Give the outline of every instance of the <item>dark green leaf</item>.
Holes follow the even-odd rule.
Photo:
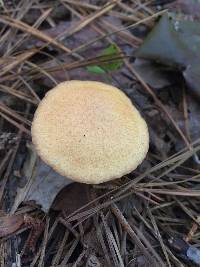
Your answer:
[[[101,66],[95,65],[90,65],[92,66],[87,66],[87,70],[92,73],[97,74],[105,74],[106,73],[105,70],[100,67]]]
[[[109,61],[109,60],[113,60],[113,56],[114,57],[118,56],[120,51],[119,51],[118,47],[114,44],[111,45],[103,50],[102,52],[102,56]],[[106,71],[112,71],[117,70],[121,68],[123,63],[121,59],[118,59],[113,62],[109,63],[104,63],[99,65]]]
[[[188,65],[186,69],[183,73],[183,75],[185,78],[189,86],[192,88],[194,93],[199,96],[200,94],[200,64],[195,64],[197,65]]]
[[[157,24],[147,37],[143,44],[136,53],[136,57],[153,60],[169,66],[172,66],[182,71],[186,81],[195,92],[200,96],[200,88],[197,90],[195,89],[200,78],[200,69],[198,66],[200,59],[200,23],[196,22],[186,21],[179,21],[174,18],[164,15]]]

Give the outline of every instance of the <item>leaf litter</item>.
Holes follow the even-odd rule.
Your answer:
[[[0,245],[1,266],[98,266],[178,266],[194,266],[198,264],[199,230],[199,164],[198,157],[200,148],[199,131],[199,106],[194,94],[198,95],[199,73],[198,62],[199,44],[198,3],[182,0],[170,5],[170,12],[177,12],[177,7],[190,16],[184,17],[166,13],[165,7],[170,1],[160,1],[160,11],[155,10],[159,1],[112,1],[108,4],[104,1],[76,1],[67,0],[58,2],[32,1],[28,2],[20,1],[15,3],[3,1],[0,11],[0,47],[2,72],[0,78],[1,104],[0,117],[0,171],[1,175],[0,188],[1,209],[0,218],[1,247]],[[30,125],[36,107],[47,91],[59,82],[68,79],[78,79],[98,80],[110,83],[120,88],[130,97],[147,121],[151,136],[149,153],[142,165],[132,173],[119,180],[96,186],[84,185],[70,182],[55,172],[37,157],[30,140]],[[134,58],[140,54],[149,61]],[[145,38],[149,30],[150,35]]]
[[[200,58],[200,41],[199,37],[200,33],[200,25],[198,22],[194,22],[182,20],[179,21],[176,17],[164,15],[153,29],[146,39],[143,44],[136,53],[137,57],[153,60],[160,63],[176,68],[181,71],[191,89],[198,97],[200,96],[198,84],[200,83],[199,76],[200,71],[198,63]]]
[[[176,0],[176,1],[170,4],[168,4],[168,8],[174,12],[178,13],[179,14],[183,14],[183,15],[187,16],[187,19],[194,20],[200,20],[200,2],[195,0]]]
[[[44,212],[48,213],[49,210],[56,196],[61,189],[73,182],[69,179],[66,179],[66,177],[61,176],[45,163],[37,157],[36,153],[33,147],[29,145],[29,150],[26,161],[24,163],[22,170],[23,175],[24,175],[27,182],[24,188],[20,188],[17,193],[13,207],[11,211],[15,212],[19,205],[23,202],[33,202],[41,207]]]

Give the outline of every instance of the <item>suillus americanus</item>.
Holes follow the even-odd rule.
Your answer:
[[[74,181],[90,184],[97,184],[119,178],[135,169],[143,160],[147,153],[149,145],[149,135],[147,125],[145,121],[127,96],[120,90],[110,85],[94,81],[83,81],[73,80],[60,83],[47,93],[40,103],[35,113],[32,125],[32,140],[40,157],[55,170],[62,175]]]

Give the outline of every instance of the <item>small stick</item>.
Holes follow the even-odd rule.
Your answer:
[[[38,265],[38,267],[42,267],[44,266],[44,262],[45,252],[48,240],[49,223],[50,219],[49,216],[46,221],[46,226],[44,234],[43,244],[42,246],[40,259]]]
[[[138,246],[144,254],[152,264],[152,266],[156,266],[157,264],[150,253],[148,252],[146,248],[141,241],[137,235],[131,227],[128,222],[119,209],[115,204],[112,204],[111,206],[111,210],[119,221],[119,222],[128,234],[136,241]]]
[[[185,238],[186,243],[187,242],[190,242],[197,230],[199,226],[195,221],[192,225],[192,226],[189,232],[188,233],[188,234]],[[196,220],[200,223],[200,216],[198,216]]]

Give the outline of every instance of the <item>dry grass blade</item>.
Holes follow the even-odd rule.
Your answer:
[[[48,243],[51,239],[54,232],[57,226],[58,222],[58,217],[54,222],[52,226],[51,227],[48,232],[47,243],[48,245]],[[41,248],[40,248],[34,257],[30,265],[30,267],[34,267],[38,260],[41,254]],[[44,244],[43,242],[42,246]]]
[[[61,263],[61,266],[65,266],[69,260],[69,259],[77,246],[79,242],[79,239],[75,239],[73,243],[69,249],[68,250],[68,251],[63,260]]]
[[[9,115],[15,119],[21,122],[22,123],[27,124],[25,125],[31,126],[31,122],[25,118],[24,118],[21,116],[16,112],[10,108],[5,105],[0,103],[0,110]]]
[[[140,239],[145,245],[159,263],[159,265],[157,266],[161,267],[165,267],[165,263],[164,262],[160,256],[148,240],[143,233],[138,227],[134,226],[131,228],[133,228]]]
[[[25,42],[31,34],[27,34],[27,33],[23,35],[23,37],[18,40],[10,49],[7,53],[8,54],[10,54],[19,47],[20,49],[20,45],[24,43],[22,42]],[[38,18],[38,19],[34,24],[32,27],[37,28],[40,26],[45,19],[48,19],[48,17],[52,10],[52,8],[51,8],[47,10]]]
[[[69,0],[62,0],[62,2],[65,2],[70,4],[76,6],[84,8],[88,10],[89,8],[89,10],[93,10],[95,11],[100,9],[100,7],[95,5],[79,1]]]
[[[67,241],[69,234],[68,230],[67,232],[66,230],[65,233],[61,242],[58,248],[57,252],[54,257],[52,261],[52,265],[56,265],[55,266],[59,264],[64,248],[65,245]]]
[[[6,167],[6,163],[7,163],[12,153],[12,149],[10,149],[6,154],[4,157],[5,158],[1,161],[0,166],[0,175],[1,177]]]
[[[159,206],[153,207],[150,209],[153,213],[154,210],[160,209],[163,209],[172,205],[174,205],[175,201],[171,201],[171,202],[160,204]]]
[[[146,192],[151,192],[155,194],[159,194],[178,196],[185,196],[196,197],[200,197],[200,190],[188,189],[184,189],[186,188],[172,190],[170,189],[155,189],[147,188],[149,189],[141,188],[136,189],[139,191]]]
[[[36,50],[34,49],[32,50],[23,52],[23,53],[18,55],[13,58],[12,59],[11,63],[7,64],[5,65],[7,66],[1,66],[2,70],[1,71],[0,76],[2,76],[13,69],[14,68],[18,65],[22,63],[26,60],[30,58],[31,56],[35,54]],[[5,63],[6,62],[6,58],[4,58]],[[8,58],[8,62],[10,61]]]
[[[60,66],[52,67],[45,67],[38,65],[35,64],[29,61],[25,62],[32,67],[30,71],[22,71],[16,74],[4,76],[4,77],[0,79],[0,83],[8,80],[12,80],[16,79],[19,75],[27,75],[29,76],[31,80],[36,79],[43,77],[42,73],[43,74],[49,78],[53,83],[57,84],[57,81],[52,77],[50,73],[53,72],[60,70],[60,69],[71,70],[95,64],[109,63],[113,63],[117,62],[121,59],[127,58],[130,56],[120,55],[121,54],[114,56],[110,57],[110,59],[104,59],[106,58],[102,56],[81,60],[75,61],[71,63],[63,64],[58,65]],[[40,73],[35,73],[38,71]]]
[[[116,202],[128,195],[132,194],[132,192],[125,194],[124,193],[131,189],[133,186],[136,190],[136,192],[140,192],[142,191],[144,192],[157,194],[159,192],[160,194],[167,195],[167,194],[172,195],[176,195],[199,196],[200,192],[200,191],[196,190],[194,190],[184,189],[184,191],[179,189],[178,190],[164,189],[148,189],[136,187],[135,185],[150,174],[179,161],[182,157],[186,160],[185,161],[190,158],[193,154],[194,153],[200,150],[200,145],[193,149],[195,150],[193,151],[187,151],[184,153],[173,158],[171,157],[167,160],[156,165],[149,170],[135,178],[133,181],[128,182],[116,189],[111,190],[111,191],[104,195],[103,195],[84,206],[73,213],[66,218],[70,222],[75,220],[79,220],[80,218],[84,218],[83,221],[85,220],[85,216],[87,218],[93,215],[103,208],[107,207],[111,204]],[[89,206],[96,201],[101,199],[111,194],[114,196],[111,201],[108,201],[94,208],[92,208],[84,212],[81,212],[82,209],[84,209]]]
[[[31,136],[31,132],[21,124],[20,124],[6,115],[4,113],[0,112],[0,116],[2,117],[16,127],[23,132],[30,136]]]
[[[155,218],[148,207],[147,206],[147,211],[151,220],[152,224],[154,228],[154,230],[159,241],[164,255],[168,264],[169,267],[173,267],[172,266],[170,262],[168,254],[164,243],[158,227],[156,222]]]
[[[37,38],[42,40],[48,43],[54,45],[56,48],[60,49],[65,52],[70,53],[71,53],[71,50],[62,44],[57,41],[46,34],[40,31],[33,27],[32,27],[25,23],[19,20],[9,17],[5,16],[1,16],[0,18],[0,22],[10,26],[12,27],[28,33],[36,37]]]
[[[40,259],[38,265],[38,267],[42,267],[44,266],[44,262],[45,252],[47,244],[48,239],[49,223],[50,219],[48,216],[46,220],[46,225],[44,233],[43,246],[42,244]]]
[[[63,64],[57,67],[45,68],[48,72],[52,72],[60,69],[60,67],[64,68],[66,70],[71,70],[77,68],[91,65],[96,64],[101,65],[99,64],[106,63],[115,63],[119,61],[121,59],[128,58],[129,56],[124,55],[121,53],[119,53],[119,54],[108,57],[110,58],[105,58],[105,56],[99,56],[91,58],[81,60],[77,61],[75,61],[72,63],[67,64]]]
[[[200,151],[200,145],[196,147],[192,150],[193,151],[189,150],[184,153],[183,152],[180,156],[179,154],[175,157],[171,157],[168,159],[160,163],[159,163],[153,167],[137,177],[132,181],[128,182],[119,188],[120,192],[115,195],[117,196],[124,193],[132,187],[133,187],[142,180],[150,174],[152,174],[152,173],[162,169],[175,163],[182,159],[184,159],[185,160],[181,161],[182,163],[189,159],[190,157],[199,151]],[[198,142],[199,144],[199,141]]]
[[[152,226],[145,219],[135,207],[135,211],[139,219],[144,223],[145,227],[147,227],[147,229],[155,236],[153,237],[157,238],[158,240],[161,239],[163,238],[160,236],[159,237],[159,232],[155,229],[157,229],[157,225],[155,228],[152,228]],[[164,245],[164,249],[168,254],[171,259],[175,265],[175,266],[180,267],[180,266],[184,267],[180,261],[176,258],[168,247],[164,244],[162,245]],[[150,210],[148,207],[147,210]],[[153,225],[155,226],[154,223]],[[163,242],[162,240],[160,241]],[[153,218],[154,220],[154,217]]]
[[[188,267],[180,261],[172,252],[167,246],[166,249],[168,253],[170,256],[170,257],[172,260],[174,264],[174,266],[179,267]]]
[[[19,76],[19,82],[21,83],[22,82],[28,90],[33,97],[34,97],[38,104],[40,103],[41,99],[40,98],[35,91],[27,81],[21,76]]]
[[[67,31],[67,35],[65,32],[61,34],[63,35],[61,36],[65,35],[65,37],[68,37],[81,30],[85,27],[90,23],[96,19],[103,15],[109,11],[115,6],[117,1],[115,0],[110,3],[106,4],[103,8],[96,12],[84,18],[75,26],[72,29],[68,29]]]
[[[148,197],[143,194],[136,192],[135,193],[136,195],[141,197],[148,201],[149,202],[155,205],[159,205],[159,203],[153,200],[149,197]]]
[[[29,61],[26,61],[27,65],[28,65],[30,66],[32,71],[36,70],[43,75],[47,77],[56,85],[58,84],[56,80],[54,79],[52,75],[48,73],[48,71],[38,65],[35,64]],[[31,78],[32,80],[32,77]]]
[[[123,13],[125,12],[113,11],[115,10],[110,10],[109,13],[111,16],[119,18],[125,21],[134,21],[138,22],[141,18],[140,18],[135,15],[139,12],[134,12],[134,10],[132,9],[130,9],[132,14],[131,15],[125,14]],[[96,11],[101,9],[101,7],[97,6],[97,5],[85,3],[80,1],[67,0],[63,0],[62,2],[67,3],[76,7],[83,8],[85,10]],[[121,1],[117,1],[117,5],[120,6],[124,5]],[[149,26],[148,22],[144,21],[144,25],[145,23],[148,27]],[[142,18],[142,19],[146,16],[141,13],[143,15]],[[152,11],[151,14],[154,14]]]
[[[101,246],[105,256],[105,258],[109,266],[111,266],[111,262],[108,250],[103,237],[103,233],[101,223],[98,223],[98,216],[94,216],[93,218],[95,227],[96,229],[97,239],[99,242]]]
[[[106,221],[106,220],[105,216],[101,213],[100,214],[101,218],[103,222],[104,228],[106,233],[107,239],[114,264],[116,267],[119,266],[124,267],[124,264],[120,254],[120,251],[117,245],[116,240],[115,240],[113,235]]]
[[[157,262],[155,260],[151,255],[146,249],[142,242],[140,240],[138,236],[131,227],[121,212],[115,204],[114,203],[111,207],[111,210],[119,221],[119,222],[127,233],[131,236],[136,243],[139,248],[141,249],[142,253],[146,256],[153,266],[157,266]],[[162,266],[164,267],[164,265],[159,265]]]
[[[192,213],[192,212],[189,208],[185,207],[187,206],[183,204],[185,203],[181,203],[175,196],[175,200],[186,214],[199,226],[200,226],[200,224],[199,220],[195,218],[195,217]]]
[[[36,105],[40,102],[39,101],[31,99],[30,96],[19,90],[16,90],[11,88],[4,85],[0,85],[0,91],[5,92],[3,93],[7,93],[20,99],[28,102],[32,104]]]
[[[131,34],[127,31],[120,31],[119,33],[118,31],[118,36],[124,41],[125,39],[127,43],[134,47],[138,47],[142,42],[143,41],[139,38]],[[100,26],[104,26],[101,28],[105,28],[107,31],[110,30],[112,30],[108,32],[116,32],[118,29],[118,27],[112,24],[105,20],[101,19],[101,21],[102,25]]]
[[[155,177],[151,182],[143,183],[138,183],[138,186],[143,187],[141,188],[147,187],[151,187],[166,186],[174,185],[183,184],[189,181],[194,181],[200,177],[200,174],[199,174],[195,176],[194,176],[181,180],[170,182],[165,182],[161,180],[161,181],[156,183],[155,180],[157,180]]]
[[[118,5],[122,10],[128,13],[131,13],[132,16],[135,16],[136,19],[141,18],[142,18],[146,15],[142,12],[140,12],[138,7],[136,7],[134,8],[122,2],[119,2]],[[141,9],[145,9],[145,10],[147,9],[146,4],[147,6],[147,3],[143,3],[141,6]],[[148,11],[148,13],[152,15],[153,14],[154,14],[153,10],[152,10],[148,8],[149,13]],[[136,16],[137,14],[137,18]],[[139,3],[138,4],[139,6]]]
[[[67,221],[70,222],[72,222],[78,220],[78,223],[74,225],[74,227],[78,226],[78,225],[86,220],[97,213],[99,211],[110,206],[112,204],[123,199],[128,196],[133,194],[133,192],[129,192],[117,198],[110,197],[111,200],[109,200],[102,203],[104,204],[100,204],[95,207],[83,212],[79,212],[83,207],[81,208],[74,213],[76,214],[72,216],[72,214],[67,217]],[[88,207],[87,206],[92,203],[87,204],[84,207]],[[104,195],[100,197],[103,198],[104,196]],[[96,201],[95,199],[94,203]]]
[[[69,223],[65,220],[63,218],[59,218],[59,222],[63,224],[68,230],[69,231],[75,236],[73,237],[76,237],[78,239],[80,235],[79,234],[75,229],[75,227],[73,227],[69,224],[71,223]]]

